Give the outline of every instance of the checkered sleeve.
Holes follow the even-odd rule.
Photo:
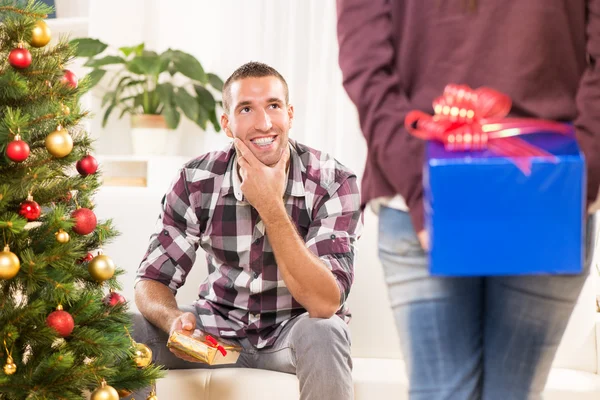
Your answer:
[[[340,306],[345,302],[350,290],[354,277],[355,242],[359,238],[362,231],[362,214],[360,208],[360,198],[356,180],[356,176],[352,175],[340,183],[338,189],[323,198],[313,212],[314,217],[306,237],[306,246],[332,271],[340,289]]]
[[[137,271],[135,283],[144,280],[152,280],[160,282],[169,287],[174,294],[183,284],[194,263],[200,235],[199,222],[193,206],[190,203],[190,195],[187,184],[185,171],[183,168],[163,198],[162,203],[162,210],[157,222],[155,233],[151,236],[148,249]]]

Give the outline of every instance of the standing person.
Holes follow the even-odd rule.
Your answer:
[[[244,349],[234,367],[259,368],[296,374],[299,380],[301,400],[351,400],[353,396],[352,366],[348,322],[350,315],[345,303],[353,282],[355,243],[362,228],[359,194],[355,175],[328,155],[291,140],[288,136],[294,114],[285,80],[273,67],[252,61],[238,68],[224,83],[222,125],[225,133],[235,141],[224,150],[203,155],[184,165],[164,199],[159,224],[137,273],[135,300],[140,312],[134,324],[134,340],[151,346],[157,363],[169,368],[208,368],[180,352],[166,347],[169,334],[180,329],[191,331],[197,328],[217,338],[221,337],[241,345]],[[198,298],[193,306],[178,305],[175,296],[191,269],[199,246],[206,252],[209,274],[205,282],[189,282],[200,285]]]
[[[408,134],[404,127],[404,118],[411,109],[433,113],[431,103],[449,83],[466,84],[472,87],[487,86],[508,94],[513,100],[512,116],[533,117],[574,122],[578,140],[586,158],[589,205],[597,198],[600,175],[600,57],[600,0],[531,0],[509,1],[337,0],[338,18],[339,59],[345,88],[358,109],[362,129],[368,145],[368,155],[362,185],[362,205],[370,204],[379,214],[379,251],[409,373],[411,399],[540,399],[555,353],[591,264],[594,222],[590,216],[587,226],[587,254],[583,274],[574,276],[546,276],[442,278],[428,276],[426,253],[428,245],[424,223],[422,174],[424,143]]]

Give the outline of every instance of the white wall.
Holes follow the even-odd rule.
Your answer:
[[[196,56],[207,71],[216,73],[224,79],[237,67],[250,60],[268,63],[280,71],[289,83],[291,102],[295,105],[296,119],[291,135],[301,142],[328,152],[361,176],[366,155],[366,146],[359,127],[356,111],[342,88],[340,72],[337,61],[337,41],[335,31],[335,2],[331,0],[297,0],[293,1],[271,0],[91,0],[89,37],[96,37],[116,47],[146,42],[148,48],[162,51],[170,47],[183,50]],[[98,99],[92,108],[98,117],[93,121],[92,132],[98,139],[96,149],[102,154],[127,154],[130,150],[127,121],[118,121],[113,117],[106,129],[100,128],[101,115]],[[180,142],[173,153],[191,157],[222,146],[229,141],[223,133],[203,132],[184,118],[177,137]]]

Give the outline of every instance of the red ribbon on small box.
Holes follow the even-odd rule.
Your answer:
[[[527,118],[507,118],[512,105],[510,97],[493,89],[482,87],[475,90],[466,85],[451,84],[446,86],[442,95],[433,101],[434,116],[418,111],[409,112],[405,120],[406,129],[414,136],[427,140],[435,140],[443,143],[447,150],[456,151],[483,150],[488,149],[501,156],[508,157],[528,176],[531,172],[531,157],[541,157],[556,162],[555,156],[517,137],[529,133],[548,132],[567,135],[572,131],[568,125],[550,120]]]
[[[212,347],[216,348],[223,356],[227,356],[227,352],[224,348],[224,347],[218,344],[218,341],[211,336],[210,335],[206,335],[206,337],[205,337],[208,343]]]

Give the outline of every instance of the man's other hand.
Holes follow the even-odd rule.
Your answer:
[[[175,331],[185,331],[191,333],[195,330],[196,324],[196,317],[193,313],[185,312],[180,315],[172,322],[170,331],[169,332],[169,336]],[[179,358],[189,362],[200,363],[200,361],[184,353],[172,348],[168,349]]]

